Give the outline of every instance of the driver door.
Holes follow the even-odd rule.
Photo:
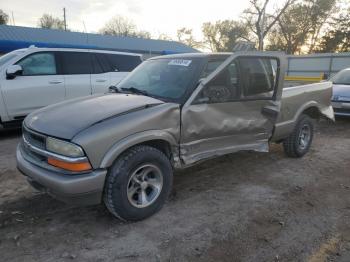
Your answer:
[[[182,117],[180,155],[186,166],[203,159],[243,150],[268,151],[268,144],[275,123],[279,113],[280,105],[279,101],[281,96],[283,82],[281,76],[285,73],[281,71],[281,63],[283,62],[279,56],[273,57],[262,53],[258,55],[234,55],[228,59],[216,70],[207,77],[197,89],[186,103],[182,111]]]

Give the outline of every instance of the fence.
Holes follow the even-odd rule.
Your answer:
[[[326,78],[332,76],[339,71],[345,68],[350,68],[350,52],[347,53],[329,53],[323,54],[301,55],[291,55],[287,57],[288,61],[287,77],[319,77],[324,74]]]

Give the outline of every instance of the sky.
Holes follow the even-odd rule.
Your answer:
[[[45,13],[50,14],[56,17],[63,18],[63,6],[66,10],[68,28],[74,31],[78,31],[97,32],[109,20],[116,15],[121,15],[133,20],[139,30],[145,30],[151,32],[152,36],[156,37],[160,34],[165,34],[175,39],[177,30],[182,27],[192,28],[195,36],[201,37],[201,27],[204,22],[231,19],[238,19],[242,11],[247,8],[249,4],[249,0],[220,0],[210,1],[188,0],[89,0],[17,0],[0,0],[0,8],[10,15],[11,19],[9,24],[13,25],[12,16],[12,12],[17,26],[24,26],[37,27],[39,18]]]

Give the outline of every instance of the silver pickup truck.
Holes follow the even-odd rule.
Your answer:
[[[144,62],[107,94],[77,99],[50,106],[30,114],[23,122],[23,138],[17,149],[18,168],[35,188],[45,191],[57,198],[73,204],[97,204],[104,202],[110,212],[121,219],[134,221],[146,218],[158,211],[163,205],[172,188],[173,170],[190,166],[206,159],[243,150],[267,152],[271,142],[282,143],[287,157],[301,157],[309,150],[313,137],[313,120],[323,117],[335,119],[330,102],[332,94],[331,83],[327,82],[284,88],[285,59],[282,54],[271,52],[238,52],[234,53],[172,55],[152,58]]]

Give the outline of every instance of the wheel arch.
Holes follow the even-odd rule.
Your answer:
[[[295,112],[294,117],[287,121],[281,122],[275,125],[275,128],[271,141],[278,143],[280,143],[281,142],[291,134],[297,124],[299,120],[301,115],[305,114],[312,118],[313,119],[317,120],[321,118],[322,116],[326,116],[321,109],[316,101],[308,101],[310,102],[304,104]]]
[[[123,152],[132,147],[138,145],[146,145],[154,147],[158,149],[164,153],[175,166],[179,163],[178,148],[178,144],[176,140],[172,135],[165,131],[151,130],[131,135],[115,143],[107,152],[104,156],[100,164],[100,168],[107,168],[111,166],[114,162]]]
[[[319,119],[322,115],[321,111],[317,102],[315,101],[309,101],[309,102],[300,107],[294,117],[294,123],[296,124],[298,120],[302,114],[305,114],[314,119]]]

